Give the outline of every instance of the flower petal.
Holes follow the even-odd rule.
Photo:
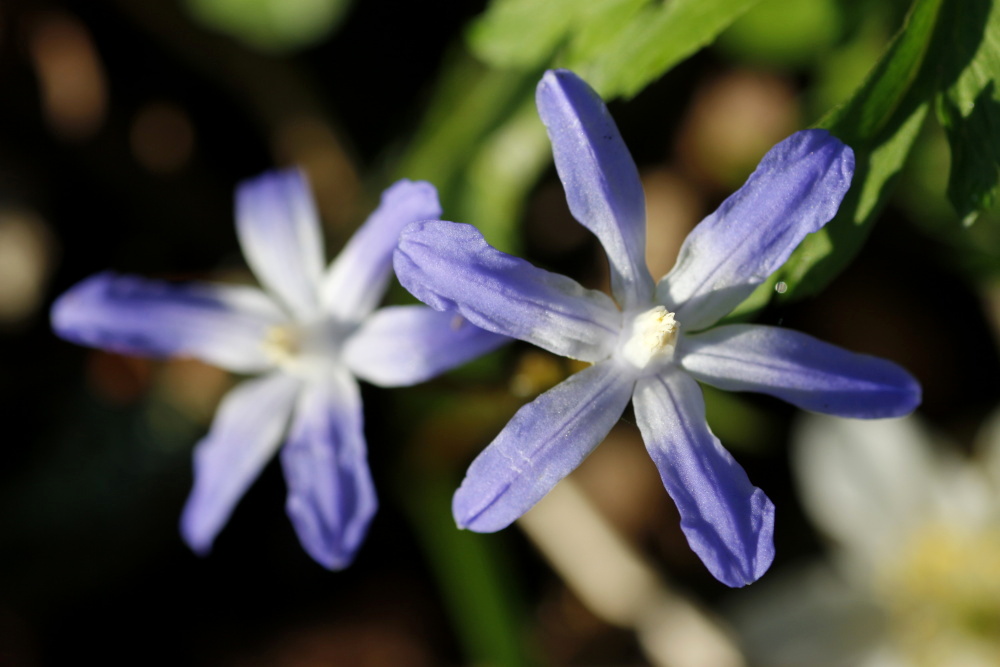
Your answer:
[[[834,540],[852,560],[851,565],[863,568],[867,574],[898,557],[921,529],[938,522],[954,525],[963,513],[938,512],[940,499],[959,496],[945,483],[953,462],[941,454],[952,451],[942,445],[916,417],[867,421],[844,419],[812,414],[802,414],[793,425],[791,436],[791,461],[800,498],[813,523]]]
[[[321,298],[326,312],[342,320],[357,321],[371,313],[381,301],[392,273],[392,255],[403,227],[413,222],[439,218],[442,212],[436,190],[430,183],[401,180],[384,191],[379,206],[353,236],[331,265],[323,282]]]
[[[675,314],[688,331],[695,331],[711,325],[738,305],[762,282],[782,265],[807,234],[818,230],[834,216],[850,184],[854,169],[853,151],[824,130],[806,130],[794,134],[770,149],[744,185],[692,231],[683,244],[676,265],[657,287],[657,299]]]
[[[607,358],[612,352],[621,328],[621,313],[606,294],[584,288],[569,278],[540,269],[523,260],[503,253],[488,245],[478,230],[469,225],[437,221],[411,224],[403,233],[395,257],[396,274],[402,284],[419,299],[437,310],[457,312],[475,325],[493,332],[527,341],[557,354],[587,361],[597,361]]]
[[[851,352],[796,331],[761,325],[728,325],[683,338],[681,365],[700,381],[725,390],[761,392],[774,396],[807,410],[844,417],[871,419],[903,416],[913,411],[921,401],[921,386],[912,376],[896,364],[880,358]]]
[[[537,86],[536,101],[541,118],[547,129],[552,145],[556,167],[565,189],[568,203],[574,217],[597,236],[605,249],[610,263],[612,290],[624,310],[649,303],[653,293],[653,282],[645,262],[646,215],[644,194],[636,166],[600,96],[575,74],[567,70],[549,70]]]
[[[478,532],[493,532],[506,527],[533,506],[559,481],[576,468],[605,437],[620,417],[629,400],[635,378],[623,372],[615,362],[608,361],[590,367],[574,375],[521,408],[497,437],[471,464],[465,478],[453,499],[453,513],[458,526]]]
[[[372,314],[346,343],[342,357],[354,375],[373,384],[384,387],[413,385],[427,380],[497,348],[512,339],[475,327],[456,313],[440,312],[424,306],[395,306],[381,309]]]
[[[366,445],[363,434],[363,412],[358,386],[344,369],[336,369],[323,380],[312,383],[303,394],[297,409],[286,446],[282,449],[281,460],[288,488],[286,510],[305,550],[324,567],[334,570],[345,568],[351,563],[366,534],[368,526],[377,508],[377,501],[367,462]]]
[[[201,554],[208,553],[217,534],[226,523],[234,507],[276,451],[291,415],[295,399],[301,387],[301,382],[280,372],[271,375],[246,381],[229,392],[222,401],[208,435],[197,444],[194,451],[194,486],[185,506],[181,520],[181,534],[192,550]]]
[[[762,491],[751,484],[744,470],[723,447],[706,425],[704,403],[700,388],[689,375],[672,368],[667,373],[640,379],[633,397],[636,419],[647,448],[660,473],[664,486],[677,505],[681,518],[681,527],[691,547],[717,579],[732,587],[744,586],[758,579],[769,567],[774,557],[773,534],[774,506]]]
[[[297,170],[269,171],[239,184],[236,193],[236,223],[238,236],[247,262],[261,283],[279,297],[297,320],[311,320],[319,313],[318,292],[324,265],[324,251],[319,218],[304,174]]]
[[[76,343],[124,354],[156,357],[191,356],[235,372],[258,372],[273,367],[273,361],[267,357],[263,343],[270,328],[284,324],[286,316],[261,290],[248,287],[203,283],[171,283],[109,272],[104,272],[90,277],[71,288],[54,303],[51,313],[52,327],[59,336]]]

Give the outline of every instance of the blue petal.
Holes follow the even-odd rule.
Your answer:
[[[473,324],[487,330],[533,343],[556,354],[586,361],[599,361],[611,355],[620,332],[622,314],[606,294],[586,289],[567,277],[542,270],[521,259],[503,253],[488,245],[479,232],[470,225],[433,221],[412,224],[402,233],[395,257],[395,269],[400,282],[419,299],[437,310],[459,313]]]
[[[324,265],[323,240],[318,216],[305,176],[297,170],[268,172],[239,184],[236,194],[236,221],[238,235],[246,260],[261,283],[281,299],[283,303],[298,320],[312,320],[319,314],[319,291]]]
[[[246,381],[232,390],[221,403],[209,433],[196,447],[194,453],[194,486],[182,514],[181,531],[185,540],[195,552],[203,554],[209,551],[216,536],[227,521],[234,507],[277,450],[291,414],[302,383],[292,377],[278,373],[268,376]]]
[[[774,559],[773,531],[775,507],[762,491],[751,484],[744,470],[722,446],[706,424],[703,398],[696,382],[682,371],[672,369],[665,374],[639,379],[633,399],[636,419],[648,451],[659,471],[665,487],[677,506],[681,517],[681,527],[691,547],[717,579],[731,587],[740,587],[753,582],[763,575]]]
[[[741,303],[753,290],[783,264],[806,235],[823,227],[835,214],[850,185],[854,169],[853,151],[824,130],[808,130],[796,133],[770,150],[744,185],[692,231],[683,244],[676,265],[657,287],[657,299],[675,314],[687,331],[695,331],[708,327]]]
[[[455,313],[439,312],[425,306],[398,306],[380,309],[367,319],[345,344],[343,359],[354,375],[373,384],[385,387],[413,385],[427,380],[495,349],[512,339],[475,327]]]
[[[52,327],[58,335],[73,342],[124,354],[155,357],[190,356],[236,372],[257,372],[273,367],[273,361],[267,357],[263,343],[270,329],[285,322],[286,316],[265,294],[255,288],[203,283],[171,283],[105,272],[90,277],[64,293],[53,305],[51,313]]]
[[[608,361],[588,368],[574,375],[521,408],[497,437],[472,463],[463,482],[453,498],[453,513],[458,526],[480,532],[493,532],[506,527],[533,506],[559,481],[576,468],[605,437],[620,417],[629,400],[635,377],[622,373],[616,362]]]
[[[324,380],[312,383],[304,393],[296,412],[286,446],[281,450],[281,460],[288,488],[286,509],[303,547],[315,560],[328,569],[341,569],[350,565],[366,534],[368,526],[377,508],[377,501],[367,462],[366,445],[363,434],[363,411],[357,383],[342,369],[334,369]]]
[[[653,295],[653,282],[645,262],[645,198],[635,164],[601,98],[585,82],[568,70],[552,70],[545,73],[537,88],[536,100],[540,115],[551,139],[556,167],[565,189],[569,207],[575,218],[596,235],[604,247],[610,263],[612,291],[624,310],[647,304]]]
[[[392,255],[403,227],[413,222],[439,218],[442,213],[435,188],[429,183],[400,180],[383,192],[380,205],[354,235],[331,265],[323,284],[322,299],[326,312],[342,320],[353,321],[361,320],[376,308],[383,296],[392,273]]]
[[[759,325],[729,325],[684,338],[681,354],[681,365],[700,381],[725,390],[759,392],[774,396],[807,410],[844,417],[863,418],[899,417],[911,413],[921,402],[920,384],[898,365],[876,357],[854,353],[791,330]]]

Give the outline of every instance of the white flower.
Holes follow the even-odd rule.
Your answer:
[[[814,563],[766,582],[741,599],[731,615],[755,664],[770,666],[933,667],[988,667],[1000,664],[1000,419],[983,431],[975,458],[965,460],[950,443],[934,442],[926,428],[914,417],[866,423],[808,414],[794,432],[793,464],[805,508],[818,527],[834,542],[834,563]]]

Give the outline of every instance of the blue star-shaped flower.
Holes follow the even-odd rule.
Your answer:
[[[574,217],[597,236],[609,257],[613,298],[491,248],[473,226],[440,221],[417,222],[404,230],[394,260],[401,283],[434,309],[456,310],[477,326],[533,343],[551,352],[594,364],[522,407],[494,441],[474,460],[452,503],[458,526],[488,532],[504,528],[528,510],[605,438],[631,399],[645,444],[680,512],[682,528],[690,544],[716,578],[733,587],[758,580],[773,560],[773,504],[722,446],[706,425],[704,402],[697,380],[720,388],[768,393],[805,409],[847,417],[870,418],[897,416],[911,412],[921,399],[918,382],[892,362],[843,350],[796,332],[769,326],[737,324],[713,327],[782,264],[807,233],[818,230],[833,217],[852,179],[853,151],[823,130],[800,131],[771,149],[745,184],[688,235],[673,271],[655,284],[645,264],[645,205],[637,169],[600,97],[572,72],[548,71],[537,88],[537,105],[552,142],[556,166]]]
[[[305,550],[326,568],[339,569],[350,565],[378,505],[368,467],[358,378],[382,386],[403,386],[421,382],[499,346],[506,339],[463,322],[462,317],[421,306],[388,307],[375,311],[392,276],[392,253],[402,227],[415,221],[441,216],[436,190],[428,183],[399,181],[383,193],[381,203],[329,267],[325,268],[321,229],[307,183],[298,171],[270,172],[240,185],[236,197],[237,233],[247,261],[267,291],[245,286],[199,283],[178,284],[107,272],[92,276],[65,292],[52,307],[54,331],[68,340],[125,354],[161,357],[189,355],[237,373],[262,374],[237,386],[223,399],[209,433],[194,452],[195,484],[182,516],[181,533],[194,551],[206,553],[243,494],[285,439],[280,458],[288,487],[286,508]]]

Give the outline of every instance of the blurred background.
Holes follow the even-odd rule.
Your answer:
[[[856,433],[813,424],[777,399],[706,391],[711,427],[778,507],[777,560],[763,581],[734,591],[714,581],[690,550],[629,412],[590,459],[520,524],[494,535],[463,534],[452,525],[449,500],[470,461],[520,405],[578,369],[564,360],[518,343],[426,385],[392,392],[364,387],[369,455],[382,506],[354,566],[340,573],[326,572],[303,553],[284,514],[284,483],[275,464],[252,486],[206,559],[193,556],[180,540],[176,524],[191,482],[190,450],[207,429],[219,398],[240,379],[192,360],[154,361],[123,357],[62,342],[50,332],[47,312],[54,298],[77,281],[107,268],[167,279],[251,280],[233,233],[232,194],[235,183],[276,165],[300,164],[310,175],[332,257],[374,206],[381,189],[399,177],[430,179],[441,191],[446,218],[480,225],[490,242],[600,289],[608,280],[601,247],[569,215],[532,95],[546,58],[522,63],[491,50],[488,3],[415,3],[390,0],[6,0],[0,4],[0,398],[7,425],[0,476],[0,666],[134,664],[310,667],[321,665],[1000,665],[1000,551],[989,420],[999,401],[1000,239],[995,212],[964,228],[944,195],[949,154],[942,130],[928,121],[866,245],[851,265],[819,297],[765,308],[755,320],[798,329],[842,346],[891,359],[917,375],[925,390],[919,424]],[[668,271],[685,233],[742,182],[768,147],[850,97],[902,23],[907,1],[762,0],[699,52],[609,106],[640,168],[647,195],[650,268],[656,278]],[[901,453],[882,468],[850,450],[834,463],[807,452],[866,441]],[[906,524],[890,544],[851,551],[853,536]],[[937,487],[980,490],[967,503],[925,502]],[[910,507],[899,520],[864,509]],[[924,531],[961,524],[963,538]],[[529,34],[523,49],[558,50]],[[397,285],[389,300],[409,299]]]

